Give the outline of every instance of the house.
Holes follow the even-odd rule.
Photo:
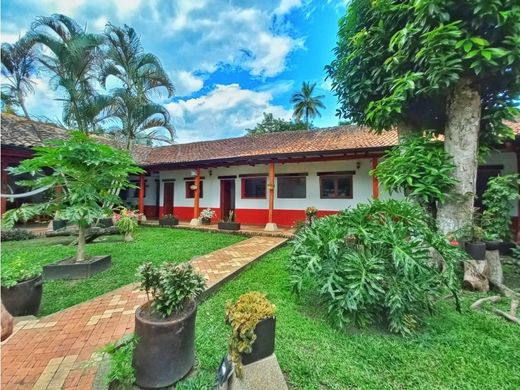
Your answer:
[[[297,222],[305,219],[305,208],[311,205],[319,209],[318,215],[326,215],[374,198],[390,197],[369,174],[370,170],[376,167],[385,150],[397,144],[398,140],[396,131],[389,131],[377,136],[361,126],[341,126],[331,128],[306,131],[276,133],[158,147],[137,146],[132,152],[137,162],[146,170],[146,174],[131,178],[139,187],[135,190],[129,190],[122,193],[123,199],[136,207],[149,218],[158,218],[167,214],[175,214],[180,220],[196,222],[201,210],[209,207],[216,212],[215,220],[225,219],[233,209],[237,221],[246,224],[266,225],[270,230],[280,226],[292,226]],[[518,172],[520,163],[520,123],[509,123],[514,129],[517,138],[491,154],[485,164],[480,165],[477,183],[477,200],[484,190],[488,179],[494,175]],[[517,229],[519,222],[519,205],[515,205],[510,212]],[[4,137],[2,137],[2,155],[4,155]],[[2,132],[5,124],[3,113]]]

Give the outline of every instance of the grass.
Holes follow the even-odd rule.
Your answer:
[[[46,315],[85,301],[135,281],[136,268],[145,261],[156,263],[167,261],[178,263],[184,262],[190,259],[233,244],[244,239],[240,236],[227,234],[200,232],[188,230],[145,227],[138,230],[135,234],[135,241],[128,243],[123,241],[120,235],[105,236],[100,238],[95,242],[87,245],[86,255],[112,255],[112,267],[108,270],[94,276],[88,279],[68,281],[46,281],[44,287],[44,293],[39,315]],[[70,237],[55,237],[21,241],[15,241],[2,243],[2,268],[8,267],[13,260],[19,257],[29,262],[37,263],[41,265],[52,263],[74,255],[77,247],[69,246]]]
[[[217,367],[226,352],[229,329],[224,323],[224,308],[227,300],[235,300],[243,293],[254,290],[265,292],[278,309],[277,320],[276,353],[282,369],[290,385],[295,389],[449,389],[516,389],[520,382],[520,371],[517,366],[520,359],[520,333],[518,326],[485,311],[473,313],[468,306],[479,297],[469,292],[462,297],[463,311],[462,315],[456,312],[451,301],[443,301],[435,314],[429,318],[427,326],[416,336],[408,338],[382,333],[373,329],[343,332],[336,329],[328,323],[316,305],[308,298],[297,298],[292,294],[288,285],[287,263],[290,253],[288,248],[283,248],[272,253],[233,281],[228,283],[216,294],[201,305],[198,312],[196,340],[198,367],[194,375],[178,384],[177,389],[210,389],[215,380]]]

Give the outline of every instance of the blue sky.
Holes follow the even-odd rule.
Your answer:
[[[101,32],[108,21],[117,25],[128,24],[136,29],[146,50],[157,55],[174,82],[177,92],[174,98],[157,97],[170,111],[177,135],[176,142],[185,142],[230,137],[243,135],[246,128],[253,127],[262,117],[262,112],[271,112],[276,116],[290,119],[292,111],[289,101],[290,95],[301,86],[302,81],[317,82],[317,93],[325,95],[326,108],[314,123],[318,127],[334,126],[339,122],[335,116],[336,100],[325,81],[324,66],[332,61],[332,50],[335,44],[338,20],[345,12],[345,0],[257,0],[170,0],[12,0],[2,2],[1,42],[13,42],[28,29],[35,16],[62,13],[72,17],[92,32]],[[56,118],[62,117],[60,103],[54,100],[59,96],[49,87],[46,75],[41,73],[36,80],[36,93],[28,98],[27,106],[31,114]]]

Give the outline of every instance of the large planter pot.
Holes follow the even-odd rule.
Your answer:
[[[503,242],[500,240],[485,240],[486,248],[486,250],[499,250],[501,242]]]
[[[486,243],[482,242],[465,242],[465,249],[468,254],[475,260],[485,260]]]
[[[139,338],[133,356],[133,366],[135,370],[136,384],[141,387],[148,388],[160,388],[170,386],[187,375],[195,363],[195,326],[197,306],[195,302],[190,302],[191,306],[178,316],[172,319],[150,318],[148,303],[137,308],[135,315],[135,334]]]
[[[218,229],[221,230],[237,231],[240,230],[240,223],[234,222],[219,222],[218,225]]]
[[[52,222],[52,226],[54,231],[65,228],[67,224],[67,220],[53,220]]]
[[[209,218],[201,218],[201,223],[204,225],[210,225],[211,223],[211,219]]]
[[[512,249],[516,246],[515,243],[509,242],[504,242],[504,241],[500,243],[499,247],[500,255],[503,256],[511,256],[512,254]]]
[[[106,217],[108,218],[103,218],[98,221],[98,226],[104,228],[112,227],[114,225],[111,217]]]
[[[10,288],[1,287],[1,291],[2,303],[11,315],[16,316],[35,315],[39,309],[41,301],[43,289],[43,282],[42,275],[34,278],[21,282]]]
[[[106,256],[95,256],[88,258],[84,261],[75,263],[74,258],[70,259],[66,259],[59,262],[43,266],[43,276],[45,280],[66,279],[82,279],[90,277],[111,267],[111,255]]]
[[[163,218],[159,220],[159,225],[162,226],[175,226],[179,224],[179,220],[176,218]]]
[[[275,334],[276,318],[267,318],[260,321],[257,325],[255,329],[256,338],[253,344],[251,353],[247,354],[243,353],[241,355],[242,364],[245,365],[252,363],[265,358],[273,354],[275,349]]]

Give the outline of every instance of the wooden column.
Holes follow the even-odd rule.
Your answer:
[[[269,165],[268,181],[269,199],[268,223],[266,225],[265,230],[270,231],[277,231],[277,225],[273,221],[274,199],[275,173],[275,169],[274,162],[271,162]]]
[[[145,178],[143,174],[141,174],[140,177],[140,181],[138,199],[138,210],[139,214],[144,214],[144,202],[145,182]]]
[[[372,185],[373,199],[378,199],[379,197],[379,186],[378,179],[374,176],[372,176]],[[372,169],[376,169],[378,164],[378,159],[379,158],[375,157],[373,158],[372,159]]]
[[[199,218],[200,198],[200,168],[197,168],[196,173],[195,182],[196,190],[195,188],[194,199],[194,210],[193,219],[197,219]]]

